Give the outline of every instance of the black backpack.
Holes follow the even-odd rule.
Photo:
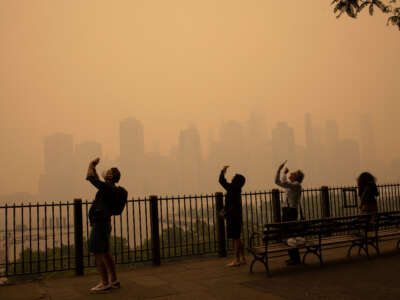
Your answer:
[[[124,188],[120,186],[117,186],[115,192],[115,197],[112,203],[111,207],[111,211],[112,215],[120,215],[124,209],[127,202],[128,194],[127,190]]]

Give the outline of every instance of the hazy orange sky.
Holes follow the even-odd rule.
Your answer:
[[[75,144],[87,140],[95,140],[103,144],[103,153],[113,159],[119,154],[119,120],[132,116],[142,121],[145,128],[146,149],[151,150],[154,142],[159,141],[163,154],[177,142],[179,130],[193,123],[199,127],[205,145],[208,129],[217,127],[224,120],[246,120],[252,110],[265,111],[270,129],[278,120],[285,120],[295,127],[297,143],[304,144],[303,132],[304,114],[309,111],[317,124],[329,119],[338,119],[341,136],[356,138],[360,113],[368,113],[374,121],[379,152],[387,161],[400,154],[399,126],[400,96],[399,71],[400,32],[394,27],[385,25],[387,16],[368,17],[366,10],[356,21],[345,16],[336,20],[329,0],[293,0],[283,1],[261,0],[205,0],[201,1],[175,0],[78,1],[30,0],[2,0],[0,4],[0,141],[0,194],[20,191],[37,192],[38,178],[43,169],[43,137],[58,132],[73,134]]]

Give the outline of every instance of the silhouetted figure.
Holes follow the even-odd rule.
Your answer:
[[[282,222],[293,221],[297,221],[302,190],[301,184],[304,178],[304,173],[300,170],[290,173],[289,178],[290,181],[287,180],[287,176],[289,169],[285,167],[284,173],[281,181],[281,171],[286,163],[286,161],[279,166],[276,174],[275,183],[285,189],[286,194],[281,203],[282,209]],[[290,259],[286,261],[287,265],[293,265],[300,264],[300,257],[298,249],[292,249],[288,251]]]
[[[245,176],[238,174],[235,175],[230,183],[226,182],[225,175],[226,171],[229,166],[225,166],[221,171],[219,178],[219,182],[224,188],[227,192],[226,194],[224,210],[224,214],[226,218],[227,230],[227,237],[233,239],[235,255],[235,260],[226,266],[232,267],[235,266],[239,266],[242,264],[246,264],[246,259],[245,259],[243,242],[241,241],[240,237],[242,229],[242,213],[241,190],[245,183]]]
[[[360,214],[367,214],[374,215],[378,213],[377,201],[376,197],[380,195],[376,184],[376,178],[371,174],[367,172],[362,172],[359,176],[357,180],[358,188],[358,194],[360,198]]]
[[[95,199],[89,211],[89,218],[91,229],[88,244],[88,248],[90,252],[94,253],[97,267],[101,275],[102,281],[96,286],[90,289],[90,293],[101,293],[109,291],[113,288],[119,288],[120,284],[117,278],[115,268],[115,263],[110,251],[109,243],[111,231],[111,205],[116,196],[116,188],[115,184],[120,180],[120,171],[116,168],[112,168],[106,171],[104,175],[105,181],[101,181],[95,169],[100,160],[99,157],[90,163],[86,179],[92,183],[98,190],[96,194]]]

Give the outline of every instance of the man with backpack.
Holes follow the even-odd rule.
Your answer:
[[[106,171],[104,175],[104,181],[100,180],[95,168],[101,159],[97,158],[89,164],[88,172],[86,179],[94,185],[98,190],[96,194],[95,199],[89,211],[89,219],[91,227],[90,235],[88,241],[88,248],[90,252],[94,253],[97,268],[101,275],[102,282],[90,289],[90,293],[102,293],[107,292],[114,288],[120,288],[120,283],[117,279],[114,260],[110,252],[110,248],[111,220],[111,216],[120,214],[125,206],[127,198],[127,194],[126,190],[115,185],[120,179],[120,171],[116,168],[112,168]]]

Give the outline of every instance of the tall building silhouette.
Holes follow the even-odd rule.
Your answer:
[[[129,190],[136,191],[132,194],[142,194],[145,190],[145,181],[146,179],[143,173],[146,167],[144,148],[144,128],[141,122],[134,118],[128,118],[120,122],[120,154],[119,161],[122,174],[120,175],[124,177],[123,181]]]
[[[305,137],[304,160],[304,168],[308,175],[306,179],[310,179],[309,175],[310,176],[312,177],[316,173],[318,164],[319,162],[316,156],[317,155],[315,147],[314,138],[314,134],[312,124],[311,114],[307,113],[305,116]]]
[[[141,122],[134,118],[128,118],[120,122],[120,159],[123,164],[133,162],[136,160],[141,160],[144,155],[144,130],[143,126]]]
[[[75,192],[74,171],[73,140],[72,135],[61,133],[55,133],[55,134],[45,137],[44,142],[44,174],[41,175],[39,181],[39,192],[41,200],[49,201],[72,200]]]
[[[98,172],[100,173],[102,169],[106,168],[105,162],[102,156],[102,148],[101,144],[94,141],[87,141],[75,145],[75,151],[74,155],[75,159],[75,169],[74,176],[76,184],[76,197],[86,199],[90,199],[93,195],[93,191],[88,183],[85,179],[86,174],[88,166],[90,161],[99,156],[102,160]],[[101,174],[98,175],[101,176]]]
[[[337,163],[340,158],[339,147],[339,131],[337,123],[335,120],[327,120],[325,124],[325,160],[326,168],[323,173],[325,176],[326,185],[336,182],[338,177],[336,171]]]
[[[234,166],[238,170],[242,170],[247,162],[243,160],[245,152],[245,143],[244,130],[243,126],[240,122],[236,121],[229,121],[222,124],[220,131],[220,136],[219,147],[218,151],[219,153],[218,157],[221,164],[226,164]]]
[[[343,184],[354,184],[356,178],[360,172],[360,152],[359,145],[357,141],[353,139],[342,139],[339,144],[339,159],[335,163],[335,172],[337,177],[336,182]]]
[[[278,122],[276,127],[272,129],[272,152],[273,160],[274,164],[278,164],[284,161],[284,160],[288,160],[288,165],[292,168],[297,168],[296,154],[296,150],[294,138],[294,132],[293,128],[289,127],[286,122]]]
[[[360,118],[360,144],[362,168],[366,169],[373,170],[377,168],[377,159],[376,146],[374,137],[373,126],[371,118],[369,115],[362,115]]]
[[[250,114],[249,120],[245,124],[245,135],[244,139],[245,143],[245,151],[243,159],[246,161],[245,170],[248,180],[246,184],[246,189],[259,189],[266,186],[268,183],[272,182],[272,170],[273,168],[272,163],[271,144],[268,140],[269,135],[267,130],[265,114],[261,111],[255,111]]]
[[[181,131],[179,136],[178,155],[179,173],[180,183],[179,181],[180,190],[184,193],[190,193],[199,192],[200,188],[201,176],[203,164],[202,165],[203,157],[202,159],[200,136],[197,129],[193,126],[189,128]]]

